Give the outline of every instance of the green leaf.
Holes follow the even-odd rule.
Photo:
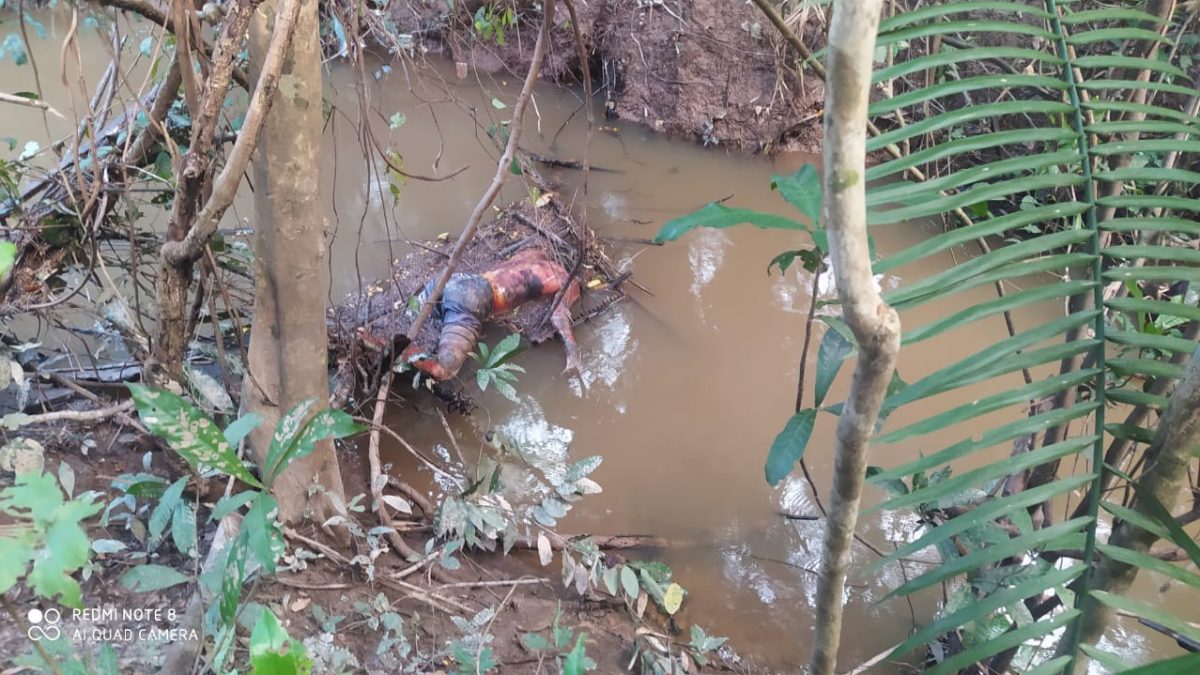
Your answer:
[[[622,587],[627,598],[631,602],[637,598],[640,588],[636,572],[629,565],[623,565],[620,569],[620,579]]]
[[[231,513],[236,511],[246,504],[252,501],[259,493],[256,491],[248,490],[242,492],[222,497],[216,504],[213,509],[210,519],[213,521],[219,521]]]
[[[821,406],[845,359],[856,350],[847,326],[839,320],[825,317],[822,319],[830,326],[825,332],[818,350],[817,369],[815,380],[815,406]]]
[[[131,392],[140,416],[151,431],[162,438],[199,473],[210,467],[232,476],[252,486],[261,488],[262,484],[251,474],[237,457],[222,433],[212,421],[198,409],[179,396],[163,390],[155,390],[133,383],[127,385]]]
[[[564,474],[563,483],[573,483],[581,479],[590,475],[594,470],[600,466],[603,461],[603,457],[599,455],[594,455],[580,460],[571,465]]]
[[[817,411],[813,409],[805,409],[794,414],[772,444],[765,465],[765,477],[769,485],[774,486],[790,473],[794,464],[801,459],[813,429]]]
[[[196,527],[196,514],[188,503],[184,503],[174,510],[171,533],[173,542],[177,551],[186,555],[191,555],[196,545],[197,532]]]
[[[821,177],[816,168],[810,164],[805,164],[793,174],[786,176],[772,176],[772,189],[778,189],[785,200],[806,216],[811,224],[816,225],[820,223],[821,219],[822,188]],[[827,244],[821,250],[828,251]]]
[[[500,110],[507,108],[507,105],[497,98],[493,97],[491,101],[491,104],[495,109]]]
[[[254,412],[250,412],[243,415],[233,422],[224,430],[223,435],[230,447],[237,448],[245,437],[262,423],[262,419],[260,415]]]
[[[172,515],[181,502],[183,490],[191,477],[185,476],[172,483],[164,492],[150,517],[148,529],[151,539],[156,540],[162,537],[167,525],[170,524]]]
[[[1197,672],[1200,668],[1200,653],[1192,653],[1185,655],[1138,667],[1123,671],[1122,675],[1178,675],[1182,673]]]
[[[118,658],[114,648],[110,643],[105,643],[100,649],[97,655],[95,675],[120,675]]]
[[[282,554],[285,547],[280,527],[275,517],[278,508],[275,500],[269,493],[257,493],[245,516],[238,536],[239,548],[243,547],[253,554],[256,561],[270,574],[274,574],[277,560]]]
[[[11,242],[6,240],[0,240],[0,286],[2,286],[10,276],[14,266],[18,251],[17,246]]]
[[[768,276],[770,276],[772,267],[778,267],[781,275],[784,275],[789,267],[797,257],[801,259],[802,265],[805,270],[811,273],[815,273],[822,261],[820,256],[815,249],[801,249],[782,252],[774,257],[769,263],[767,267]]]
[[[300,422],[314,403],[310,400],[298,405],[283,418],[277,426],[265,463],[264,477],[270,484],[292,462],[307,456],[313,452],[317,444],[323,440],[344,438],[364,431],[366,427],[354,421],[352,417],[343,411],[326,408],[319,411],[300,427]]]
[[[122,575],[121,582],[124,587],[133,592],[145,592],[159,590],[172,587],[190,581],[189,577],[170,567],[156,564],[147,564],[131,568]]]
[[[541,635],[536,633],[525,633],[521,635],[522,642],[529,651],[537,651],[549,649],[551,645],[547,639]]]
[[[655,241],[666,242],[673,241],[699,227],[722,229],[745,223],[764,229],[780,229],[802,231],[810,231],[807,226],[788,218],[752,210],[739,208],[732,208],[713,202],[690,214],[673,219],[664,224],[657,236]]]
[[[585,654],[585,648],[586,633],[581,632],[578,636],[575,644],[572,650],[568,653],[563,662],[563,675],[584,675],[585,671],[584,665],[586,657]]]
[[[396,130],[405,124],[407,120],[406,115],[397,111],[389,118],[389,129]]]
[[[312,673],[313,663],[308,657],[302,643],[289,637],[270,610],[263,610],[251,634],[249,646],[251,669],[252,675],[307,675]]]

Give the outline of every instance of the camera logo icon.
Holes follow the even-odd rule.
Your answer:
[[[62,631],[59,625],[61,621],[61,613],[59,609],[53,608],[43,610],[35,607],[30,609],[27,614],[27,618],[30,624],[28,631],[28,638],[36,642],[42,640],[55,641],[61,637]]]

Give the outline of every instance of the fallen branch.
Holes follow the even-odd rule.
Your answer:
[[[379,449],[383,415],[386,409],[387,393],[391,384],[392,374],[390,370],[383,377],[378,391],[368,446],[368,455],[370,470],[370,480],[369,485],[372,498],[371,509],[378,514],[382,524],[388,528],[387,539],[394,549],[408,561],[421,556],[408,545],[396,530],[387,506],[383,499],[382,489],[387,482],[386,478],[381,479],[382,474]]]
[[[117,416],[132,410],[134,405],[133,401],[129,400],[113,407],[80,411],[70,410],[63,410],[31,415],[22,419],[21,426],[64,421],[79,422],[94,422]]]

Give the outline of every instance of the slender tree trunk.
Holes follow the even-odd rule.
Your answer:
[[[1138,490],[1132,505],[1134,510],[1153,519],[1152,513],[1147,509],[1145,497],[1152,497],[1170,512],[1177,504],[1188,475],[1188,466],[1200,443],[1200,347],[1194,353],[1170,400],[1167,410],[1160,420],[1153,441],[1145,453],[1145,471],[1137,481]],[[1088,587],[1117,595],[1125,594],[1134,582],[1139,568],[1101,555]],[[1084,599],[1080,643],[1095,643],[1111,621],[1113,610],[1090,596]],[[1128,522],[1121,521],[1114,528],[1108,542],[1112,545],[1146,554],[1157,540],[1157,536]]]
[[[837,426],[835,467],[816,603],[816,627],[810,670],[815,675],[831,675],[835,668],[840,636],[845,583],[867,464],[868,441],[872,435],[899,354],[900,326],[898,314],[884,302],[873,281],[866,227],[865,186],[864,182],[869,93],[875,38],[881,14],[882,0],[837,0],[830,28],[824,135],[823,218],[829,237],[832,265],[846,322],[854,334],[860,350],[849,395]]]
[[[250,437],[250,446],[260,463],[266,454],[274,426],[282,412],[307,399],[316,399],[321,407],[328,398],[325,310],[322,272],[326,253],[323,216],[319,201],[319,155],[322,118],[322,85],[317,27],[317,0],[301,0],[292,40],[278,83],[279,90],[262,127],[254,156],[256,285],[254,316],[248,356],[249,371],[243,386],[247,409],[259,413],[265,422]],[[344,499],[341,476],[332,442],[325,441],[310,456],[294,462],[277,478],[272,487],[284,522],[294,522],[309,514],[320,520],[332,513],[326,491]],[[251,78],[258,79],[276,23],[284,24],[282,12],[289,8],[289,0],[268,0],[255,13],[250,30]],[[323,489],[310,494],[309,488],[315,480]]]

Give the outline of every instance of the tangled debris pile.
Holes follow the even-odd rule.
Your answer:
[[[435,317],[426,322],[418,336],[409,336],[408,329],[417,315],[415,298],[428,280],[436,276],[446,264],[453,243],[447,239],[416,243],[416,249],[394,265],[389,278],[369,284],[328,311],[331,357],[338,370],[335,399],[344,402],[378,386],[378,376],[389,355],[397,353],[413,340],[428,351],[435,351],[442,322]],[[591,234],[567,210],[552,198],[538,206],[525,201],[511,204],[481,228],[466,249],[457,271],[480,272],[526,248],[540,248],[577,276],[584,291],[575,319],[577,324],[602,312],[625,297],[621,285],[630,275],[619,272]],[[546,341],[556,333],[548,318],[555,299],[549,297],[525,303],[495,322],[535,343]],[[460,411],[474,407],[469,398],[451,385],[441,384],[436,388],[437,394]]]

